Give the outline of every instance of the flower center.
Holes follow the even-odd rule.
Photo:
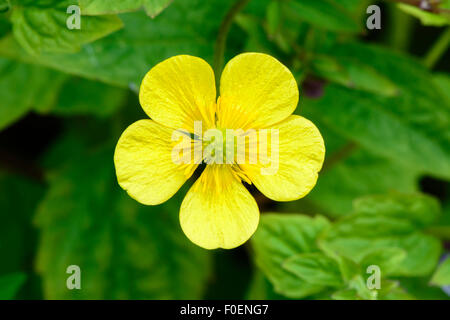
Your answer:
[[[221,128],[217,128],[215,129],[211,129],[206,132],[203,138],[204,157],[204,161],[209,164],[213,163],[222,164],[231,164],[235,163],[235,157],[237,150],[236,138],[229,130]]]

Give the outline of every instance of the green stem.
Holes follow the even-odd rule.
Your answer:
[[[400,10],[394,3],[390,3],[389,9],[390,19],[392,22],[391,32],[388,35],[388,39],[389,43],[392,47],[403,51],[407,51],[410,45],[411,37],[412,33],[411,33],[414,23],[413,17],[406,13]]]
[[[221,24],[219,29],[218,34],[215,45],[215,49],[213,65],[215,73],[216,79],[216,84],[218,85],[224,61],[224,56],[226,44],[227,37],[235,17],[251,0],[237,0],[227,13]]]
[[[435,43],[433,45],[426,55],[423,60],[424,64],[430,69],[432,69],[446,51],[450,43],[450,27],[448,27],[439,37]]]

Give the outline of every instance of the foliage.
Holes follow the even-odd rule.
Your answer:
[[[399,294],[406,295],[405,291],[400,288],[398,281],[394,281],[395,277],[416,276],[429,277],[436,266],[442,249],[439,240],[424,233],[424,228],[435,222],[440,214],[440,209],[435,199],[422,195],[404,195],[395,194],[383,196],[371,196],[358,199],[355,203],[353,213],[332,223],[321,217],[312,218],[298,214],[266,214],[262,219],[261,226],[252,240],[256,264],[274,286],[276,292],[291,298],[302,298],[315,294],[324,294],[331,298],[341,299],[350,297],[357,299],[388,298],[397,298]],[[368,290],[365,284],[368,277],[368,268],[371,264],[380,267],[382,278],[382,290]],[[439,285],[448,272],[444,262],[433,278]]]
[[[450,79],[448,59],[450,1],[439,1],[429,12],[407,4],[383,5],[382,30],[367,30],[366,25],[368,0],[251,0],[246,4],[244,0],[0,0],[0,250],[0,299],[199,299],[203,298],[258,299],[449,299],[442,287],[450,285],[450,259],[447,252],[450,235]],[[146,118],[136,97],[143,76],[156,64],[173,55],[188,54],[200,57],[214,65],[246,51],[267,52],[281,61],[294,73],[300,87],[300,102],[296,112],[316,123],[324,138],[327,151],[325,164],[314,190],[302,200],[276,204],[255,194],[262,213],[258,230],[246,246],[230,251],[209,252],[192,245],[182,232],[178,222],[179,205],[190,183],[166,203],[156,206],[144,206],[131,199],[116,183],[113,164],[113,148],[121,132],[135,120]],[[82,271],[82,290],[67,290],[68,265],[79,265]],[[81,6],[81,30],[67,28],[66,24],[69,5]],[[381,270],[381,289],[369,289],[366,284],[374,264]],[[408,21],[400,26],[388,20],[401,16]],[[237,13],[235,2],[247,5]],[[389,41],[401,38],[407,46]],[[225,52],[219,50],[225,38]]]

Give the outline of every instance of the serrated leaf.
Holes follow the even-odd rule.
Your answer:
[[[441,250],[441,244],[436,238],[420,233],[415,233],[405,236],[395,236],[369,239],[360,237],[337,237],[329,241],[328,245],[338,253],[343,255],[360,263],[364,256],[372,250],[377,249],[397,248],[405,251],[408,254],[391,274],[402,276],[424,276],[429,274],[435,267],[438,261]]]
[[[382,249],[375,249],[371,251],[362,258],[361,265],[364,272],[370,265],[375,265],[379,267],[381,272],[384,276],[391,274],[393,271],[397,270],[398,266],[405,258],[407,254],[403,249],[397,248],[384,248]]]
[[[56,93],[53,85],[59,83],[64,77],[64,75],[45,68],[21,63],[2,58],[0,58],[0,93],[1,97],[0,106],[0,130],[10,125],[27,113],[33,106],[44,105],[49,103],[53,100]]]
[[[214,40],[222,19],[231,4],[232,3],[221,1],[183,0],[185,1],[176,1],[161,15],[152,20],[142,12],[122,14],[120,18],[124,23],[125,27],[109,36],[84,46],[78,54],[44,54],[38,57],[29,56],[15,44],[13,39],[8,37],[0,41],[0,54],[25,61],[33,61],[69,73],[96,80],[100,80],[111,84],[138,89],[144,75],[156,64],[172,56],[180,54],[188,54],[200,57],[211,62],[214,50]]]
[[[450,285],[450,258],[446,258],[443,262],[439,264],[437,269],[432,277],[431,282],[433,285],[442,286],[446,286]]]
[[[26,275],[23,273],[12,273],[14,274],[9,274],[0,276],[0,300],[10,300],[14,298],[21,287],[24,283],[26,279]]]
[[[297,254],[285,260],[282,267],[291,272],[307,282],[312,284],[325,286],[340,287],[343,283],[338,264],[335,260],[321,253],[308,253],[304,254]]]
[[[11,19],[13,26],[13,32],[17,40],[30,54],[38,55],[45,52],[52,52],[71,53],[79,51],[83,45],[92,42],[120,29],[123,25],[120,19],[116,16],[86,17],[80,17],[80,29],[69,29],[67,23],[70,16],[67,12],[68,7],[77,3],[73,0],[55,1],[51,3],[42,3],[38,2],[31,5],[20,6],[14,7]]]
[[[431,272],[437,263],[441,250],[441,244],[436,238],[423,234],[420,230],[436,218],[436,212],[439,208],[434,200],[426,196],[395,195],[390,196],[369,197],[355,202],[355,214],[342,218],[328,229],[322,240],[326,249],[351,259],[357,263],[361,263],[365,257],[375,250],[389,250],[396,249],[403,250],[406,254],[405,258],[390,265],[388,273],[396,275],[409,276],[419,276],[426,275]]]
[[[335,56],[347,56],[351,55],[353,59],[364,61],[371,61],[372,66],[396,85],[399,89],[399,94],[394,97],[385,97],[348,89],[333,84],[326,87],[324,96],[320,99],[313,100],[309,99],[304,100],[304,108],[335,131],[356,142],[373,153],[396,161],[404,165],[437,177],[450,179],[450,105],[446,104],[441,92],[435,88],[431,74],[419,63],[404,56],[392,53],[385,49],[357,44],[335,46],[332,50]]]
[[[357,214],[344,217],[333,225],[333,228],[329,231],[328,236],[332,238],[337,237],[361,237],[369,239],[375,239],[381,237],[393,235],[406,235],[416,230],[415,225],[410,221],[393,217],[387,217],[380,214],[371,216]]]
[[[440,217],[441,213],[441,208],[438,201],[433,197],[423,194],[412,194],[410,195],[393,193],[388,195],[380,195],[361,197],[354,202],[354,212],[361,215],[372,216],[378,216],[382,215],[388,217],[392,217],[407,220],[413,222],[416,228],[423,228],[430,225]]]
[[[153,18],[163,11],[173,0],[78,0],[83,14],[88,15],[93,15],[110,14],[128,12],[137,10],[141,8],[144,8],[148,15]]]
[[[66,156],[72,160],[51,175],[49,181],[50,189],[39,207],[36,223],[41,232],[37,261],[37,269],[42,277],[45,298],[53,299],[197,299],[201,297],[209,272],[209,256],[206,251],[194,246],[184,235],[179,227],[178,212],[181,199],[176,197],[159,206],[144,206],[131,199],[117,184],[112,163],[113,149],[107,148],[100,151],[79,154],[66,151]],[[70,265],[78,265],[81,270],[81,290],[67,290],[66,285],[67,275],[66,268]]]
[[[256,232],[251,241],[255,254],[255,258],[256,264],[273,285],[276,292],[292,298],[301,298],[318,292],[322,290],[323,286],[310,284],[282,267],[283,262],[288,258],[296,254],[318,251],[316,244],[316,238],[329,224],[325,218],[319,216],[314,218],[300,215],[290,215],[264,214],[261,218],[260,224]]]

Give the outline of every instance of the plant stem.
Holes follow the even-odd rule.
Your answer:
[[[214,59],[213,64],[216,80],[216,85],[218,85],[224,61],[224,56],[226,44],[227,37],[235,17],[251,0],[237,0],[227,13],[221,24],[219,29],[218,34],[215,45]]]
[[[430,69],[432,69],[446,51],[450,43],[450,27],[447,27],[447,28],[439,37],[433,45],[426,55],[423,60],[424,64]]]
[[[392,47],[403,51],[407,51],[410,45],[411,39],[411,33],[414,22],[413,17],[402,11],[393,3],[389,3],[389,11],[390,19],[392,24],[391,28],[393,32],[389,32],[387,40]]]

